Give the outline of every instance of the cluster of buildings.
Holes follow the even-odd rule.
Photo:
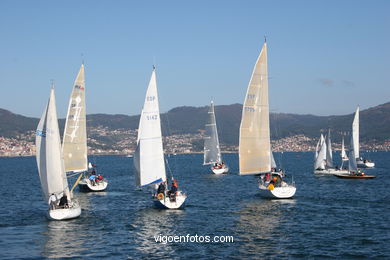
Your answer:
[[[35,155],[35,143],[31,140],[34,133],[25,133],[27,134],[20,135],[15,138],[11,138],[1,137],[0,135],[0,156],[4,157],[9,156],[30,156]]]
[[[112,154],[113,155],[129,155],[133,154],[136,148],[137,134],[137,130],[127,130],[123,129],[113,130],[101,126],[88,129],[88,144],[89,154],[102,155]],[[163,137],[164,148],[166,153],[175,154],[201,152],[203,151],[203,131],[196,134],[177,134]],[[35,155],[35,131],[30,131],[26,133],[18,135],[13,138],[0,137],[0,156],[31,156]],[[272,150],[276,152],[301,152],[314,151],[317,140],[303,135],[297,135],[271,141]],[[370,143],[361,143],[361,150],[373,150],[390,151],[390,139],[382,143],[378,143],[374,140]],[[238,152],[238,145],[226,145],[221,143],[221,150],[224,152]],[[341,144],[332,143],[333,150],[341,150]]]

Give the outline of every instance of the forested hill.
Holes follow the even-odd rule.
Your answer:
[[[342,133],[350,132],[353,118],[353,113],[347,115],[337,116],[326,116],[304,115],[281,113],[271,113],[270,117],[271,121],[271,132],[272,138],[277,139],[289,136],[300,134],[310,137],[318,137],[320,132],[325,132],[329,127],[332,131],[332,137],[335,141],[339,141]],[[195,134],[204,129],[207,116],[208,107],[192,107],[185,106],[181,107],[177,107],[161,115],[162,121],[163,135],[180,134]],[[381,142],[390,138],[390,102],[381,105],[360,111],[360,137],[362,141],[375,140]],[[219,134],[221,142],[230,145],[237,144],[238,140],[240,122],[242,109],[242,105],[238,104],[226,105],[215,106],[215,110]],[[9,137],[15,137],[19,134],[36,129],[38,122],[38,118],[31,118],[16,114],[0,108],[0,136]],[[139,115],[135,116],[99,114],[92,114],[87,116],[87,123],[88,127],[105,127],[110,130],[127,129],[135,129],[138,127]],[[64,119],[60,119],[60,127],[62,130],[64,123]]]

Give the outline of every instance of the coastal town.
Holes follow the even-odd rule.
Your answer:
[[[110,130],[101,126],[88,129],[88,151],[89,155],[131,155],[135,152],[137,137],[137,130]],[[31,156],[35,155],[35,131],[28,131],[28,132],[9,138],[0,136],[0,157]],[[165,153],[172,154],[195,153],[199,153],[203,151],[203,130],[196,134],[174,134],[163,138]],[[271,140],[271,144],[273,152],[313,152],[318,140],[302,135],[296,135],[275,140]],[[360,146],[363,151],[390,151],[390,138],[382,143],[377,143],[373,141],[369,143],[360,143]],[[229,145],[221,143],[221,151],[227,153],[238,153],[238,145]],[[334,143],[332,144],[334,152],[341,149],[341,143]]]

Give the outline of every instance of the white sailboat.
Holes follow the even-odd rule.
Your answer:
[[[349,155],[348,172],[345,174],[334,174],[335,176],[339,178],[354,179],[370,179],[375,178],[375,176],[367,175],[360,169],[358,169],[357,160],[356,162],[354,151],[354,147],[356,144],[356,137],[353,133],[351,136],[350,152]]]
[[[48,218],[55,220],[64,220],[78,217],[81,213],[81,209],[76,199],[73,199],[69,190],[66,174],[64,168],[64,163],[62,154],[56,107],[54,88],[51,88],[50,97],[47,105],[39,122],[36,132],[36,159],[41,185],[45,200],[49,203]]]
[[[359,105],[356,110],[352,126],[352,133],[354,140],[354,147],[353,145],[354,155],[355,157],[357,162],[357,166],[360,168],[371,168],[375,167],[375,163],[367,159],[363,159],[360,155],[359,148],[360,150],[359,135]]]
[[[147,91],[143,108],[141,113],[138,131],[137,146],[134,156],[134,164],[136,171],[136,184],[141,187],[148,186],[154,186],[156,191],[153,197],[153,201],[157,207],[171,209],[177,209],[183,207],[187,196],[181,191],[177,189],[177,183],[173,178],[173,182],[171,190],[167,191],[167,180],[164,157],[159,107],[155,68],[153,70]]]
[[[339,169],[339,167],[334,167],[333,160],[332,146],[331,145],[330,131],[329,129],[328,134],[325,139],[321,133],[321,136],[319,142],[317,143],[318,151],[316,149],[316,156],[314,164],[314,173],[319,174],[347,174],[348,172],[347,170],[342,168],[342,165]]]
[[[85,191],[104,191],[107,187],[108,183],[107,180],[100,175],[96,174],[95,168],[91,167],[91,174],[88,174],[87,142],[86,119],[85,87],[84,66],[82,63],[74,84],[69,102],[63,138],[63,143],[62,147],[63,151],[65,168],[65,172],[81,173],[83,175],[78,183],[80,190]]]
[[[240,129],[239,148],[239,161],[240,175],[254,175],[265,174],[261,179],[259,187],[261,196],[271,198],[292,198],[297,190],[294,184],[288,184],[282,180],[282,175],[278,173],[271,173],[271,153],[270,136],[269,113],[268,88],[267,55],[267,46],[265,42],[255,65],[247,91],[243,107]]]
[[[210,108],[208,112],[208,120],[205,126],[204,151],[204,161],[203,165],[208,165],[212,164],[211,170],[212,170],[214,174],[219,175],[225,173],[227,173],[229,169],[227,165],[223,162],[220,150],[219,141],[216,123],[213,100],[211,103]]]
[[[347,154],[345,150],[344,139],[344,137],[342,137],[342,141],[341,154],[342,162],[347,161],[349,160]]]

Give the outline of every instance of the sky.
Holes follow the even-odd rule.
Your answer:
[[[82,61],[85,62],[87,114],[98,113],[136,115],[141,111],[153,63],[157,66],[157,80],[161,113],[178,106],[206,106],[212,98],[216,105],[243,103],[252,70],[264,42],[264,35],[267,35],[270,108],[273,112],[322,115],[339,115],[353,113],[358,105],[363,109],[390,102],[390,1],[371,0],[275,1],[248,0],[144,1],[94,0],[72,1],[39,1],[1,0],[0,5],[0,107],[22,115],[40,117],[49,96],[50,80],[55,80],[58,117],[65,117],[72,86]]]

